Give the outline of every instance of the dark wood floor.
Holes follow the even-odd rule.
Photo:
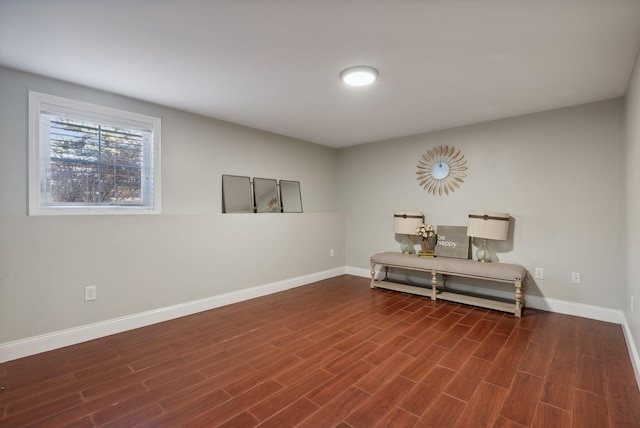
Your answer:
[[[520,320],[510,315],[395,292],[369,289],[367,279],[344,276],[156,325],[1,364],[0,373],[0,425],[4,427],[38,426],[47,427],[137,426],[154,427],[244,427],[263,426],[280,427],[419,427],[640,427],[640,396],[620,325],[528,309]]]

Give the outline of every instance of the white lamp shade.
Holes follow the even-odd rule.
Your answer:
[[[424,222],[424,216],[422,212],[398,211],[400,212],[394,212],[394,233],[399,234],[415,235],[417,227]]]
[[[467,235],[473,237],[495,240],[506,240],[508,236],[509,220],[509,214],[505,213],[497,213],[477,211],[470,211],[467,230]]]

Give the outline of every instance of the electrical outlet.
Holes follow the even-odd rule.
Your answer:
[[[574,284],[580,284],[581,282],[581,276],[579,272],[572,272],[571,277],[571,282]]]
[[[85,294],[85,301],[91,301],[96,300],[96,286],[88,286],[84,288]]]
[[[329,257],[334,257],[334,249],[330,249],[329,255],[331,256]]]
[[[535,268],[535,279],[543,279],[544,277],[544,269],[542,268]]]

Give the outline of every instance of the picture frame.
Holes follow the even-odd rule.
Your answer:
[[[435,249],[435,253],[436,257],[447,257],[463,259],[470,259],[470,237],[467,236],[467,226],[442,226],[438,225],[436,231],[438,239]]]

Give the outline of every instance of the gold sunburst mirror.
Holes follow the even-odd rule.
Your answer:
[[[465,167],[466,161],[463,154],[452,146],[445,145],[436,147],[423,154],[417,166],[417,179],[421,187],[428,192],[434,195],[439,195],[448,194],[455,191],[464,181],[463,179],[466,175],[465,171],[469,168]]]

